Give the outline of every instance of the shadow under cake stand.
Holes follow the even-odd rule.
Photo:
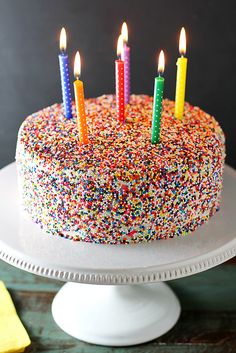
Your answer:
[[[68,282],[56,294],[52,304],[52,314],[59,327],[72,336],[94,344],[114,346],[125,346],[143,343],[161,336],[174,326],[180,316],[180,304],[172,290],[162,282],[195,274],[220,264],[236,255],[236,173],[231,167],[225,166],[223,194],[221,209],[208,223],[200,227],[192,234],[188,236],[127,246],[102,245],[80,242],[75,242],[45,233],[35,224],[22,216],[18,204],[16,169],[14,162],[0,171],[0,222],[1,226],[0,245],[0,258],[12,265],[35,274]]]

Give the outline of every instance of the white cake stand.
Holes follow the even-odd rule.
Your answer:
[[[51,236],[41,231],[39,227],[30,221],[23,218],[18,206],[18,202],[15,164],[11,164],[0,171],[0,222],[1,226],[0,245],[0,257],[5,261],[24,270],[43,276],[68,281],[60,290],[55,297],[52,306],[52,313],[56,322],[64,331],[77,338],[88,342],[102,345],[121,346],[138,344],[157,338],[172,328],[178,319],[180,312],[179,302],[174,293],[163,281],[169,280],[191,275],[215,266],[233,257],[236,253],[236,219],[235,215],[236,201],[236,172],[229,167],[225,168],[223,199],[221,209],[206,225],[202,226],[193,234],[188,236],[142,244],[125,246],[99,245],[72,241],[58,237]]]

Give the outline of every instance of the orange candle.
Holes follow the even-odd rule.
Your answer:
[[[84,99],[84,94],[83,83],[79,78],[81,71],[81,64],[80,55],[78,51],[77,52],[75,57],[74,68],[74,75],[76,79],[74,82],[74,92],[76,105],[77,117],[77,122],[79,133],[79,139],[81,144],[86,144],[89,142],[88,139],[88,132],[86,120],[85,106]]]

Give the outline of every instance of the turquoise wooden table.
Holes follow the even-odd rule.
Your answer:
[[[31,338],[32,344],[25,352],[61,353],[65,352],[72,353],[139,353],[143,352],[152,353],[182,353],[189,352],[208,353],[236,353],[236,268],[234,260],[202,273],[181,279],[169,282],[170,286],[174,289],[180,300],[183,311],[180,319],[175,327],[165,335],[149,343],[137,346],[125,348],[114,348],[91,345],[74,339],[59,329],[51,317],[51,303],[54,296],[63,283],[58,281],[42,278],[15,268],[0,260],[0,279],[4,281],[11,294],[19,315]]]

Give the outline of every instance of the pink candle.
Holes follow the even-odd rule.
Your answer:
[[[126,23],[124,22],[122,26],[122,30],[121,32],[123,40],[124,43],[122,52],[121,53],[121,58],[123,62],[124,60],[124,100],[125,104],[128,104],[130,100],[130,48],[127,44],[128,40],[128,29]]]
[[[122,50],[123,44],[123,40],[121,35],[120,35],[118,40],[117,47],[117,54],[118,58],[115,62],[115,69],[116,89],[116,110],[117,118],[120,123],[122,123],[125,121],[124,114],[124,62],[120,59],[120,55]]]

